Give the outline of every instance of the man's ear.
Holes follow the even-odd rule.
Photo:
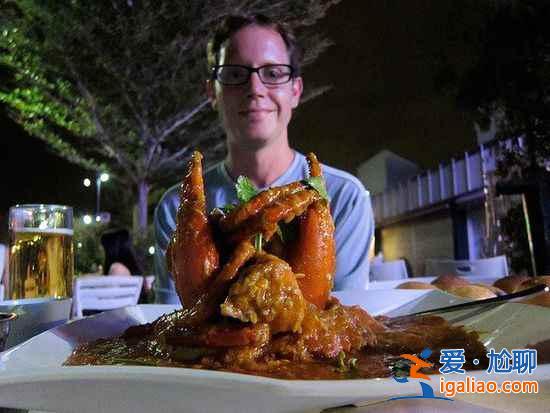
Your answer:
[[[303,90],[303,81],[301,77],[297,77],[293,79],[292,84],[292,97],[291,104],[293,109],[297,107],[299,103]]]
[[[210,101],[211,105],[214,110],[216,110],[217,102],[215,90],[215,83],[213,80],[209,79],[207,80],[206,81],[206,93]]]

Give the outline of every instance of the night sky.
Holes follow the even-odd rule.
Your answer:
[[[467,11],[459,10],[466,2],[438,1],[376,1],[344,0],[341,4],[331,9],[332,13],[319,25],[336,44],[311,67],[305,68],[305,82],[312,81],[318,84],[333,84],[333,89],[325,95],[304,105],[296,114],[290,137],[300,150],[315,150],[322,161],[355,173],[358,165],[382,149],[388,149],[427,168],[473,147],[476,142],[472,123],[456,109],[454,101],[436,90],[434,79],[436,75],[433,59],[441,53],[455,54],[457,62],[468,53],[462,31],[468,32],[469,23],[461,24],[460,19],[467,18]]]
[[[296,111],[289,133],[292,145],[302,151],[315,151],[323,162],[355,173],[359,164],[383,149],[388,149],[425,167],[430,167],[475,146],[475,137],[471,121],[456,109],[453,100],[436,90],[433,79],[435,75],[431,56],[440,50],[460,56],[465,53],[459,30],[449,33],[447,28],[461,25],[457,2],[449,0],[413,1],[375,1],[345,0],[330,10],[328,16],[318,24],[319,29],[336,43],[314,64],[304,70],[304,82],[314,84],[331,84],[334,88],[324,95],[305,104]],[[20,127],[1,114],[0,120],[2,135],[0,142],[2,187],[0,199],[0,220],[11,204],[28,202],[61,203],[76,206],[79,211],[94,209],[94,189],[82,187],[82,179],[90,174],[49,152],[42,142],[25,134]]]

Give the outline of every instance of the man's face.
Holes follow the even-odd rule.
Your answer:
[[[302,78],[296,78],[284,84],[278,85],[264,85],[256,73],[252,73],[249,81],[245,85],[231,86],[222,85],[216,81],[209,81],[207,85],[207,91],[213,106],[219,113],[230,144],[234,142],[256,148],[264,146],[268,143],[287,138],[287,127],[292,115],[292,109],[297,106],[302,92]],[[269,64],[289,64],[289,58],[286,46],[280,34],[272,29],[253,25],[245,27],[234,34],[221,49],[219,64],[232,64],[248,66],[254,68]]]

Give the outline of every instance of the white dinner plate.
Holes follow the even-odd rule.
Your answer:
[[[65,324],[43,333],[0,355],[0,406],[60,412],[205,412],[312,412],[331,407],[360,402],[373,403],[400,396],[419,394],[419,384],[413,381],[401,384],[390,378],[365,380],[317,381],[309,380],[291,381],[224,372],[178,368],[127,366],[97,366],[61,367],[77,343],[121,333],[129,326],[151,321],[176,307],[168,305],[139,305],[109,312]],[[503,347],[518,348],[550,338],[550,309],[519,304],[506,304],[481,314],[474,310],[461,311],[447,317],[483,332],[482,340],[485,344],[498,350]],[[382,295],[380,291],[367,291],[355,295],[356,301],[352,302],[352,294],[337,293],[348,304],[359,304],[368,310],[382,308],[381,301],[404,304],[398,309],[391,311],[394,315],[452,303],[455,298],[439,291],[429,291],[416,296],[405,290],[387,290]],[[544,399],[550,398],[550,365],[540,365],[528,379],[539,381],[540,391],[538,395],[524,395],[465,397],[459,399],[493,408],[500,405],[528,407],[523,411],[537,411],[545,408]],[[467,372],[477,379],[488,378],[486,371]],[[512,380],[513,374],[489,378],[494,381]],[[439,376],[432,376],[434,390]]]

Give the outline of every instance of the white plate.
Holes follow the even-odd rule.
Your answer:
[[[368,290],[392,289],[405,282],[413,281],[418,282],[430,283],[438,277],[413,277],[411,278],[394,280],[380,281],[370,281],[368,285]],[[465,279],[471,283],[475,283],[491,285],[497,280],[502,277],[471,276],[461,276]]]
[[[68,357],[76,343],[120,333],[128,326],[154,320],[163,313],[174,310],[175,306],[141,305],[104,313],[64,325],[41,334],[15,348],[0,355],[0,406],[62,412],[194,412],[307,412],[362,401],[372,402],[386,400],[392,397],[419,394],[419,384],[415,382],[400,384],[391,379],[324,381],[291,381],[222,372],[174,368],[122,366],[62,367],[61,363]],[[472,310],[452,314],[455,319],[469,315],[467,324],[487,333],[482,339],[496,349],[503,347],[518,348],[550,337],[550,311],[546,308],[517,304],[507,304],[477,316],[472,316]],[[409,291],[393,290],[383,292],[370,290],[356,296],[357,303],[368,309],[380,305],[380,301],[405,303],[406,311],[424,309],[443,302],[450,303],[454,298],[438,291],[430,291],[419,296],[412,297]],[[505,397],[491,396],[460,398],[493,408],[505,402],[508,409],[515,404],[529,407],[526,411],[537,411],[537,407],[544,409],[543,397],[550,398],[550,364],[538,367],[529,379],[538,380],[543,394]],[[478,379],[487,378],[487,373],[481,371],[467,374]],[[489,378],[498,381],[514,379],[512,374]],[[439,379],[433,375],[434,390]],[[350,305],[351,295],[343,294]],[[404,311],[399,309],[394,314]]]

